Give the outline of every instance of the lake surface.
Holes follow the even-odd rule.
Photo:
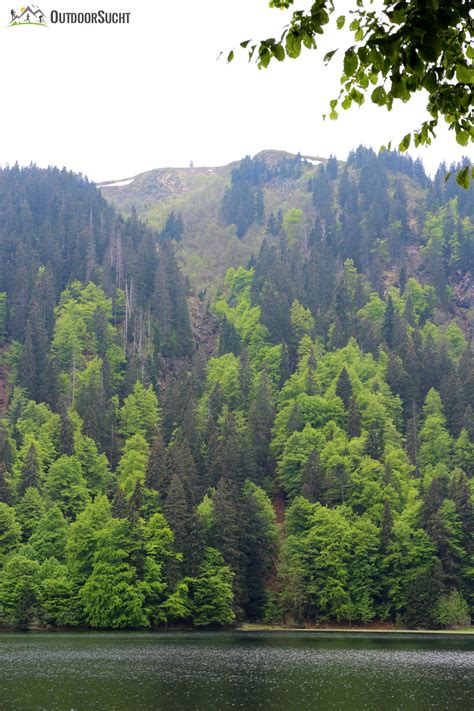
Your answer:
[[[468,711],[474,704],[474,637],[461,636],[358,633],[235,633],[78,633],[0,634],[0,711],[63,711],[116,710],[120,711],[179,710],[217,711],[224,709],[287,711],[326,711],[330,709],[357,711],[426,711],[434,709]]]

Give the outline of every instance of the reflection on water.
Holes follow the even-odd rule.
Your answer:
[[[261,709],[275,711],[325,711],[331,709],[358,711],[425,711],[436,709],[466,711],[472,707],[474,696],[474,638],[457,636],[324,633],[177,633],[161,634],[139,633],[5,634],[0,637],[0,711],[71,711],[108,710],[129,711],[175,711],[218,711],[222,709]]]

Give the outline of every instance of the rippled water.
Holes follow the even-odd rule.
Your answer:
[[[467,711],[474,707],[474,638],[457,636],[342,633],[106,633],[5,634],[0,636],[0,711],[85,711],[94,710],[145,711],[154,710],[217,711],[221,709],[262,709],[274,711],[325,711],[331,709],[358,711],[426,711],[435,709]]]

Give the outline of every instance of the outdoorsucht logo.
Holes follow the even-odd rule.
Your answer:
[[[81,25],[98,24],[129,24],[131,12],[119,12],[99,10],[95,11],[65,12],[53,10],[49,13],[48,20],[51,25],[60,24],[77,24]],[[22,7],[19,11],[11,10],[10,12],[11,18],[8,27],[29,25],[33,25],[45,27],[49,26],[44,12],[37,5],[29,5],[26,7]]]
[[[11,19],[9,27],[24,25],[34,25],[46,27],[47,26],[45,14],[43,12],[37,5],[29,5],[21,8],[19,11],[12,10],[10,11]]]

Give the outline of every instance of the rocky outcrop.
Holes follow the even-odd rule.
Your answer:
[[[474,279],[471,272],[467,272],[454,287],[454,291],[456,296],[456,304],[459,308],[468,309],[474,306]]]

